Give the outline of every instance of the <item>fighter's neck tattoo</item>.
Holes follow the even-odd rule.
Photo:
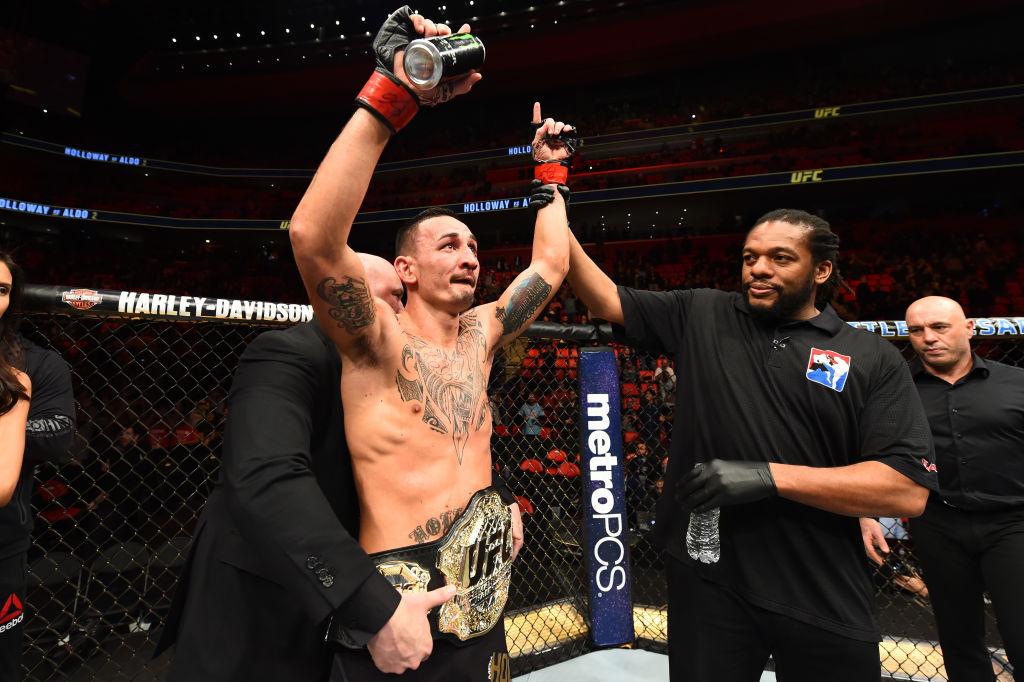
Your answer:
[[[332,276],[322,280],[317,287],[317,295],[328,304],[328,313],[334,320],[350,334],[356,334],[359,330],[372,324],[375,319],[376,309],[371,292],[365,280],[349,277],[340,283]]]
[[[547,282],[537,273],[533,273],[512,291],[507,307],[497,306],[495,310],[495,316],[502,325],[502,336],[519,331],[524,326],[531,316],[544,306],[546,300],[552,289],[551,285]]]
[[[407,342],[403,349],[401,363],[396,378],[399,394],[404,401],[420,401],[423,405],[423,421],[435,431],[444,434],[451,434],[460,465],[463,459],[471,428],[478,432],[488,415],[485,368],[486,342],[482,326],[474,310],[460,316],[459,331],[455,349],[449,352],[406,332]]]

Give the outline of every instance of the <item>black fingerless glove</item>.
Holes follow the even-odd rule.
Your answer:
[[[581,139],[578,130],[574,127],[557,135],[548,135],[543,138],[550,143],[563,145],[568,151],[567,157],[563,159],[542,161],[538,161],[535,170],[535,178],[546,184],[566,185],[568,172],[571,167],[575,154],[581,143]],[[534,126],[539,127],[539,123]]]
[[[394,58],[397,51],[405,48],[410,42],[418,37],[409,18],[413,11],[406,5],[393,12],[382,25],[373,42],[373,47],[376,59],[376,69],[362,89],[356,99],[356,104],[368,110],[383,122],[394,134],[408,124],[418,111],[419,101],[418,95],[394,74]]]

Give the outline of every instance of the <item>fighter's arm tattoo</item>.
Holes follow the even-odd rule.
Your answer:
[[[497,306],[495,310],[495,316],[502,325],[502,336],[518,332],[534,314],[542,308],[552,290],[552,286],[537,273],[533,273],[512,291],[507,307]]]
[[[424,524],[419,525],[412,531],[407,536],[417,544],[426,542],[432,538],[438,537],[446,533],[463,512],[463,508],[453,508],[455,509],[445,511],[435,517],[428,518]]]
[[[361,329],[374,323],[376,315],[376,305],[365,280],[349,277],[339,283],[333,276],[322,280],[317,287],[317,295],[328,304],[328,313],[334,320],[350,334],[354,335]]]

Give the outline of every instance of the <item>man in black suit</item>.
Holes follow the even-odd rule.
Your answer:
[[[358,543],[358,506],[346,440],[340,394],[341,360],[335,346],[316,322],[262,334],[243,352],[231,389],[221,477],[200,518],[185,572],[178,588],[157,653],[178,641],[167,680],[185,682],[327,680],[332,651],[324,642],[328,620],[333,614],[357,625],[354,630],[377,656],[401,662],[406,650],[418,653],[430,640],[420,626],[427,610],[451,597],[448,589],[402,597],[378,572]],[[378,257],[359,254],[375,294],[400,312],[403,287],[392,265]]]

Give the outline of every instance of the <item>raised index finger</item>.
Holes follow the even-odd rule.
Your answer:
[[[539,102],[535,102],[533,108],[533,116],[532,123],[538,124],[542,123],[543,119],[541,117],[541,108]]]

